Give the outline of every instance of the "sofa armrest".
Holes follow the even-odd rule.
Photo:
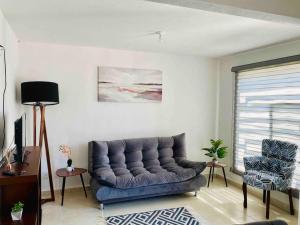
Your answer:
[[[192,161],[185,159],[177,159],[176,161],[178,165],[184,168],[191,168],[195,170],[196,174],[200,174],[206,167],[206,162],[198,162]]]
[[[114,187],[116,184],[116,177],[112,169],[107,167],[101,167],[95,170],[94,171],[94,175],[93,177],[101,184],[110,186]]]
[[[249,157],[245,157],[243,158],[244,160],[244,164],[246,172],[248,170],[261,170],[262,164],[262,162],[264,158],[263,156],[251,156]]]

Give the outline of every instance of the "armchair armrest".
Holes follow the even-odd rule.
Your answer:
[[[176,161],[178,165],[184,168],[191,168],[195,170],[196,172],[196,174],[200,174],[206,167],[206,162],[198,162],[192,161],[185,159],[184,159],[180,158],[182,159],[177,159]]]
[[[284,177],[284,179],[288,179],[291,178],[296,168],[296,166],[294,165],[290,165],[292,166],[288,166],[282,167],[280,172],[278,173]]]
[[[248,157],[245,157],[243,158],[244,162],[244,166],[246,171],[249,170],[261,170],[262,166],[262,162],[264,158],[263,156],[252,156]]]

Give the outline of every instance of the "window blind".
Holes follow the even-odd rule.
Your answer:
[[[262,140],[268,138],[291,142],[300,146],[300,62],[295,64],[275,66],[271,68],[257,69],[237,73],[236,78],[235,116],[234,143],[234,167],[235,171],[244,172],[243,156],[248,156],[261,155],[261,146]],[[293,181],[293,187],[300,187],[300,163],[299,165],[300,154],[297,154],[297,166]]]

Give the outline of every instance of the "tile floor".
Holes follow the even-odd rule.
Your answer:
[[[103,214],[105,217],[109,216],[160,209],[185,206],[191,208],[206,221],[210,225],[243,224],[241,223],[265,220],[265,207],[260,199],[250,194],[248,196],[248,210],[243,210],[243,199],[242,190],[231,185],[227,189],[224,185],[223,180],[219,179],[215,179],[213,184],[208,188],[203,188],[198,192],[198,196],[194,198],[193,193],[188,193],[183,195],[163,197],[147,199],[115,204],[106,205]],[[58,191],[56,197],[56,202],[43,205],[43,216],[42,225],[103,225],[103,220],[102,213],[98,208],[98,204],[88,191],[88,199],[85,198],[83,190],[79,189],[70,190],[66,190],[65,194],[64,207],[60,206],[60,202],[61,198]],[[270,219],[283,219],[290,225],[297,225],[297,215],[292,217],[289,213],[271,205]]]

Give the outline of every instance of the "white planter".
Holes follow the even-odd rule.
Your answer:
[[[11,214],[12,220],[17,221],[17,220],[21,220],[22,216],[23,208],[21,211],[17,212],[11,212]]]
[[[68,172],[72,172],[73,171],[73,167],[68,167],[66,168]]]

